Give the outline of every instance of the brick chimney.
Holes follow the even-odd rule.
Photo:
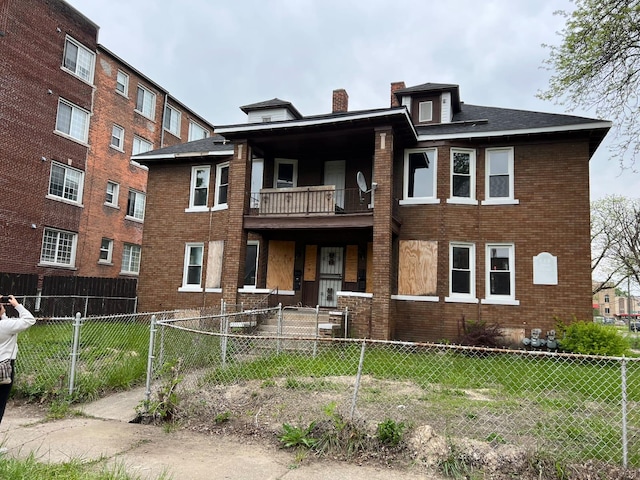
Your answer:
[[[332,113],[343,112],[348,112],[348,95],[345,89],[337,89],[333,91],[333,96]]]
[[[400,104],[395,94],[396,91],[400,90],[405,88],[405,84],[404,80],[399,82],[392,82],[391,85],[391,92],[390,90],[391,101],[390,103],[391,107],[396,107],[400,106]]]

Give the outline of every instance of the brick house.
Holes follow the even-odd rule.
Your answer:
[[[0,132],[0,224],[0,271],[3,281],[2,288],[21,295],[34,295],[36,287],[43,294],[54,292],[61,276],[68,277],[136,281],[139,268],[147,177],[147,168],[130,160],[131,155],[208,136],[214,127],[171,96],[166,90],[98,43],[99,26],[63,0],[22,0],[8,2],[0,11],[0,120],[3,126]],[[34,278],[31,287],[16,292],[18,276]]]
[[[251,304],[252,299],[276,289],[283,304],[349,309],[351,336],[412,341],[455,340],[463,319],[501,324],[515,340],[529,334],[530,328],[552,329],[555,318],[591,318],[589,160],[610,128],[610,122],[572,116],[463,104],[458,85],[429,83],[412,87],[396,81],[391,84],[391,107],[349,112],[347,91],[334,90],[332,113],[303,117],[291,103],[277,99],[241,107],[248,117],[248,123],[216,127],[216,137],[154,151],[134,158],[149,168],[148,199],[139,294],[140,309],[149,310],[218,305],[222,299],[231,304]]]

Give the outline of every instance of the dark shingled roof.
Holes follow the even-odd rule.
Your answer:
[[[146,161],[155,157],[159,160],[173,155],[184,156],[191,154],[197,156],[206,152],[219,152],[222,154],[233,151],[233,144],[227,142],[225,138],[218,134],[214,134],[207,138],[193,141],[163,148],[133,156],[132,160],[142,163],[146,163]]]
[[[300,119],[302,116],[298,110],[294,107],[292,103],[287,101],[276,98],[269,100],[248,105],[242,106],[239,108],[246,114],[252,111],[279,108],[285,108],[289,110],[296,118]]]

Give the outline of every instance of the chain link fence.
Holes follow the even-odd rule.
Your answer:
[[[200,315],[187,318],[156,319],[152,327],[156,341],[151,351],[147,398],[163,388],[167,372],[172,372],[182,407],[192,415],[237,416],[257,425],[308,424],[326,418],[328,412],[339,412],[346,419],[375,425],[390,420],[416,428],[427,424],[444,437],[466,438],[494,444],[516,445],[531,452],[548,452],[556,458],[571,461],[597,460],[625,466],[640,467],[640,359],[599,357],[536,351],[489,349],[444,345],[345,339],[320,334],[316,327],[313,335],[298,335],[313,321],[314,312],[276,308],[219,315]]]

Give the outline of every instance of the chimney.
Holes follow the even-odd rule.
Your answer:
[[[391,85],[391,92],[390,90],[391,101],[390,103],[391,107],[396,107],[400,106],[400,104],[395,94],[396,91],[400,90],[405,88],[405,84],[404,80],[399,82],[392,82]]]
[[[348,112],[348,95],[345,89],[337,89],[333,91],[333,96],[332,113],[343,112]]]

